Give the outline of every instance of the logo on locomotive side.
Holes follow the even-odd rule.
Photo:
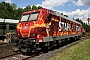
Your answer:
[[[67,31],[71,30],[70,29],[70,24],[62,22],[59,22],[59,31],[63,30],[63,29]]]
[[[24,26],[24,30],[26,30],[28,27],[29,26]]]

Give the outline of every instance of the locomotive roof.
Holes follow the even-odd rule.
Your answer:
[[[54,15],[59,16],[68,20],[76,23],[82,25],[82,24],[76,21],[75,20],[70,18],[63,15],[60,15],[62,14],[56,11],[50,10],[50,13]],[[40,8],[43,9],[47,9],[45,8]],[[48,8],[47,10],[49,10]]]
[[[18,23],[20,21],[18,20],[8,19],[4,19],[0,18],[0,22],[11,23]]]
[[[68,20],[76,23],[81,25],[82,24],[78,22],[73,19],[70,19],[70,18],[60,14],[59,12],[53,11],[51,9],[51,14],[58,16],[59,16]]]

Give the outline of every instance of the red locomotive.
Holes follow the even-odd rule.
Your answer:
[[[19,45],[19,50],[23,52],[34,52],[42,49],[46,47],[48,48],[49,47],[56,46],[62,42],[62,40],[65,40],[71,38],[77,38],[81,37],[82,33],[81,28],[82,30],[82,25],[78,22],[74,20],[70,19],[69,18],[64,16],[59,13],[58,12],[43,8],[42,9],[34,10],[22,13],[21,19],[20,20],[17,26],[16,32],[17,38],[18,36],[18,40],[17,44]]]

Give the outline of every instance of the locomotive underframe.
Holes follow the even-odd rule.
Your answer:
[[[71,34],[73,35],[60,36],[55,36],[51,37],[53,36],[49,37],[45,37],[43,38],[43,42],[38,42],[37,44],[37,40],[35,38],[21,39],[22,40],[18,39],[17,40],[16,44],[17,42],[16,46],[18,46],[19,50],[22,52],[37,52],[43,49],[45,50],[45,48],[49,49],[54,46],[61,45],[62,42],[66,42],[67,43],[66,41],[70,40],[72,37],[74,40],[81,37],[83,35],[81,34]],[[73,41],[73,40],[72,39],[72,41]]]

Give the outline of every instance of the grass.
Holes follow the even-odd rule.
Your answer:
[[[90,60],[90,39],[87,39],[83,41],[78,44],[75,45],[69,48],[68,48],[61,53],[56,54],[53,58],[49,59],[52,60]]]

